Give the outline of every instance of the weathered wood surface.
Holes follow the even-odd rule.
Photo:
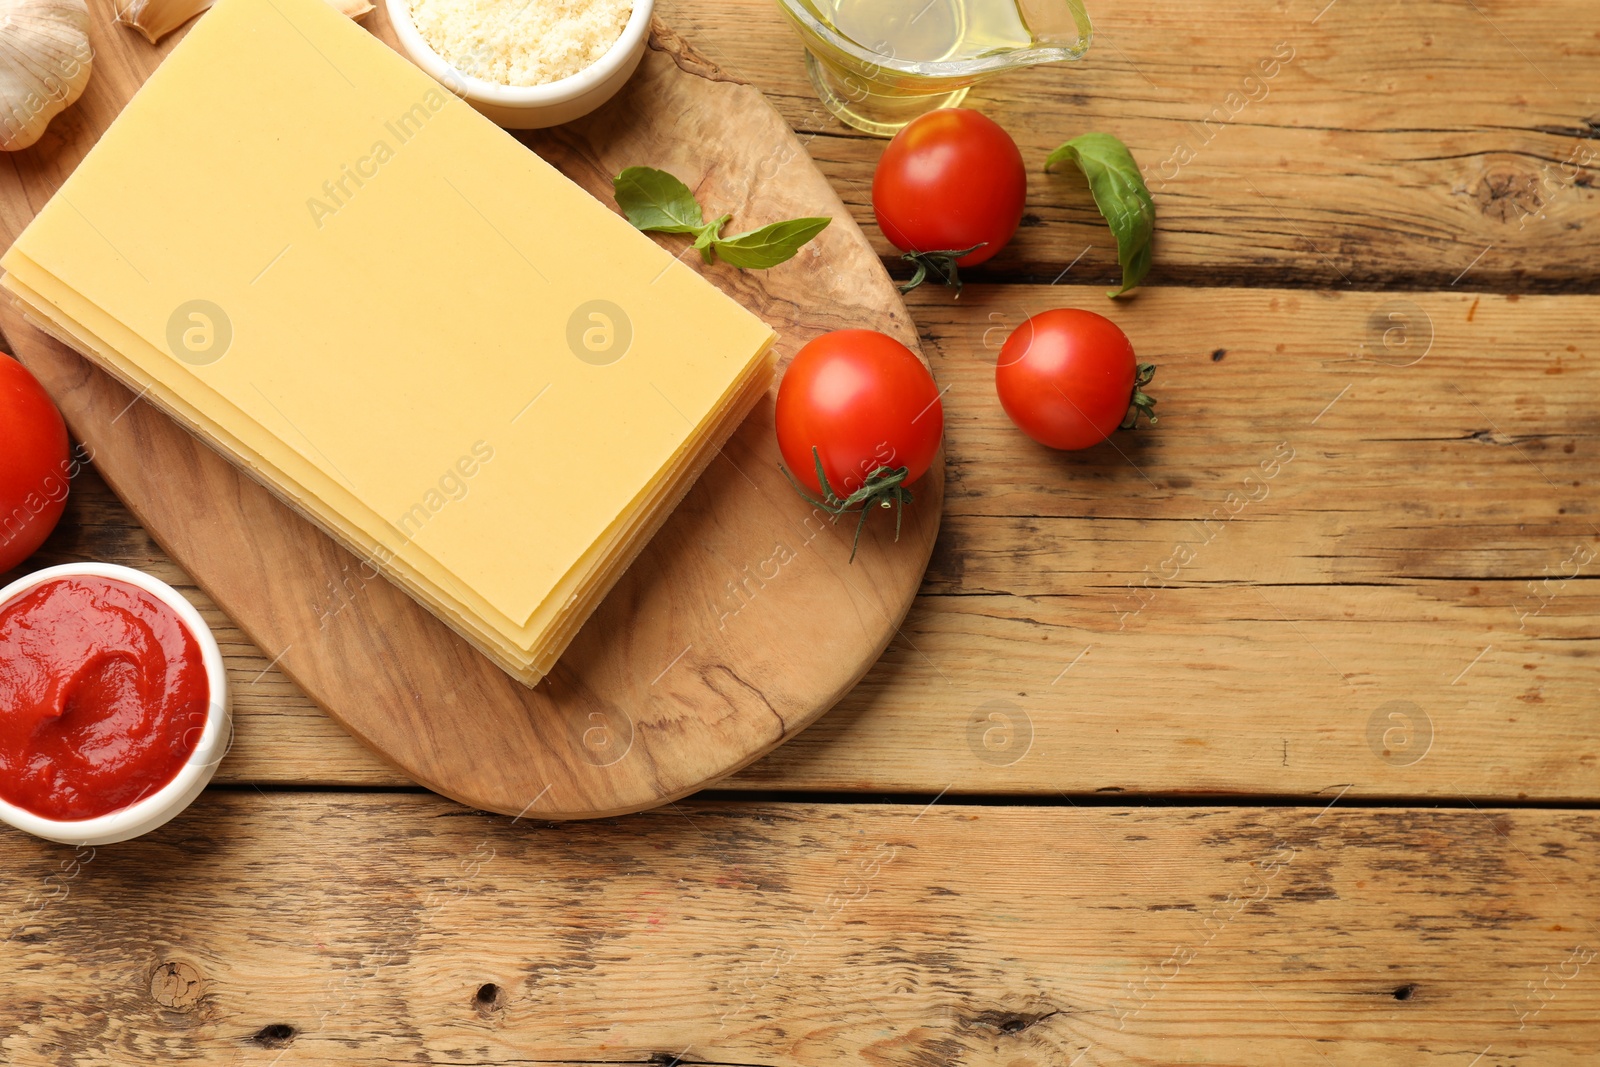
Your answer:
[[[1524,810],[1232,809],[693,804],[618,821],[550,826],[469,812],[436,797],[213,792],[182,818],[143,840],[89,854],[9,835],[0,880],[6,942],[0,974],[0,1050],[16,1067],[174,1062],[348,1064],[707,1063],[748,1065],[1209,1065],[1506,1067],[1590,1065],[1600,993],[1596,979],[1599,835],[1590,814]]]
[[[1378,294],[1324,295],[1272,290],[1152,290],[1133,304],[1112,304],[1091,287],[970,286],[958,304],[931,292],[913,303],[946,398],[950,478],[944,528],[923,593],[883,659],[829,717],[729,783],[733,788],[1049,793],[1214,791],[1308,795],[1349,785],[1353,796],[1592,798],[1600,794],[1600,729],[1593,714],[1600,671],[1600,543],[1593,486],[1600,477],[1600,369],[1595,347],[1600,298],[1413,293],[1399,302]],[[1162,423],[1110,446],[1066,456],[1035,447],[1009,425],[992,392],[993,344],[1026,313],[1064,303],[1113,314],[1160,370],[1153,386]],[[368,784],[400,781],[347,742],[216,612],[234,674],[240,729],[225,780]],[[109,495],[86,480],[40,563],[92,556],[147,566],[182,581]],[[1394,333],[1390,313],[1408,316],[1407,345]]]
[[[1100,130],[1121,136],[1144,167],[1160,216],[1152,284],[1305,286],[1326,289],[1443,288],[1596,291],[1600,162],[1600,32],[1590,0],[1373,3],[1369,0],[1220,0],[1092,0],[1095,42],[1084,62],[1005,75],[978,86],[967,99],[1011,131],[1031,169],[1026,223],[1013,244],[970,277],[1048,282],[1081,254],[1071,276],[1106,285],[1118,277],[1114,246],[1080,176],[1040,174],[1047,152],[1078,133]],[[805,77],[798,40],[771,0],[670,0],[667,16],[725,68],[766,90],[863,223],[870,223],[869,179],[884,142],[842,129],[819,105]],[[894,251],[868,224],[879,252]]]
[[[474,806],[515,814],[543,796],[549,811],[576,818],[643,810],[698,790],[758,758],[830,708],[879,658],[916,596],[937,533],[943,477],[940,459],[917,486],[924,503],[903,525],[898,543],[881,523],[864,535],[853,564],[851,538],[795,494],[781,466],[768,395],[716,453],[676,510],[666,509],[638,555],[537,690],[519,684],[351,552],[347,552],[136,394],[24,322],[17,307],[2,304],[0,321],[21,358],[44,383],[105,477],[146,527],[282,671],[365,745],[429,788]],[[528,138],[547,158],[596,197],[610,199],[611,176],[641,161],[673,171],[709,203],[744,220],[825,216],[838,219],[793,260],[768,272],[741,271],[723,264],[693,267],[774,327],[780,366],[811,338],[844,326],[878,329],[916,346],[916,333],[899,295],[834,192],[757,89],[725,79],[659,22],[640,68],[617,98],[583,121]],[[161,60],[157,49],[106,49],[95,63],[96,95],[73,108],[74,119],[0,169],[0,237],[11,239]],[[109,8],[97,8],[93,36],[125,42]],[[382,10],[368,17],[368,29],[394,44]],[[774,159],[792,160],[775,176],[766,173]]]
[[[978,278],[1049,281],[1086,248],[1059,288],[971,285],[958,303],[931,291],[911,303],[948,404],[951,497],[923,595],[880,663],[831,715],[725,786],[747,789],[950,792],[935,806],[695,802],[619,821],[551,826],[482,815],[420,793],[312,793],[277,786],[405,784],[313,706],[201,593],[239,694],[237,742],[212,791],[164,831],[91,858],[7,832],[0,872],[0,1060],[18,1064],[298,1063],[1058,1065],[1589,1065],[1600,1027],[1593,811],[1495,810],[1496,799],[1595,800],[1597,674],[1596,351],[1600,305],[1585,296],[1507,298],[1491,292],[1597,290],[1594,169],[1563,166],[1597,143],[1593,94],[1600,37],[1583,1],[1188,3],[1092,3],[1099,38],[1086,64],[992,81],[970,98],[1013,131],[1030,161],[1086,128],[1118,132],[1155,169],[1186,139],[1197,153],[1154,189],[1162,216],[1152,287],[1124,305],[1098,295],[1115,274],[1113,245],[1076,177],[1031,178],[1029,226]],[[988,389],[989,332],[1059,303],[1112,313],[1157,363],[1163,425],[1109,450],[1052,457],[1016,437]],[[723,66],[768,92],[874,241],[866,187],[880,144],[840,130],[809,95],[793,35],[764,0],[671,0],[662,13]],[[37,563],[92,556],[137,564],[193,589],[91,472],[77,482],[66,521]],[[1119,791],[1300,794],[1301,807],[961,807],[957,794]],[[1131,595],[1242,483],[1285,440],[1295,457],[1171,578]],[[1200,125],[1282,41],[1296,56],[1228,122]],[[1434,798],[1451,810],[1349,807],[1373,796]],[[1424,325],[1437,340],[1412,363]]]

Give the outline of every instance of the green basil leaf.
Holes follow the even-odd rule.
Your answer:
[[[709,264],[716,255],[734,266],[747,269],[764,269],[786,261],[830,223],[829,218],[805,218],[776,223],[726,238],[721,236],[722,227],[731,219],[728,214],[706,223],[702,209],[689,188],[672,174],[649,167],[627,167],[613,181],[615,199],[630,223],[640,230],[695,235],[694,246]]]
[[[1051,153],[1046,162],[1045,170],[1070,158],[1085,175],[1096,203],[1117,241],[1119,262],[1123,273],[1121,289],[1107,294],[1113,296],[1126,293],[1140,283],[1150,269],[1155,215],[1154,203],[1136,163],[1125,145],[1114,136],[1102,133],[1088,133],[1067,142]]]
[[[613,181],[615,199],[630,223],[640,230],[674,233],[700,233],[705,227],[702,209],[689,188],[670,173],[647,167],[630,167],[623,170]]]
[[[829,225],[831,217],[809,217],[778,222],[747,232],[715,240],[712,246],[719,257],[731,265],[746,269],[763,269],[772,267],[790,259],[807,243]]]

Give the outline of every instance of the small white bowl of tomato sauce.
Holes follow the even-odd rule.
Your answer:
[[[137,570],[110,564],[86,563],[45,568],[0,589],[0,820],[35,836],[65,844],[97,846],[131,839],[160,827],[187,808],[210,781],[231,740],[231,721],[223,659],[210,629],[192,605],[168,584]]]

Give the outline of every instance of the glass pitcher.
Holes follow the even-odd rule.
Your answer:
[[[808,74],[822,103],[844,123],[874,135],[891,136],[917,115],[936,108],[957,106],[975,81],[1008,70],[1043,63],[1078,60],[1088,50],[1092,30],[1081,0],[777,0],[780,7],[796,27],[805,45]]]

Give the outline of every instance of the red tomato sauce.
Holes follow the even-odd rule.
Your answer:
[[[173,780],[196,748],[209,715],[209,683],[198,643],[175,611],[150,593],[115,579],[85,576],[46,580],[0,607],[0,798],[39,816],[62,821],[85,820],[118,811],[155,792]]]

